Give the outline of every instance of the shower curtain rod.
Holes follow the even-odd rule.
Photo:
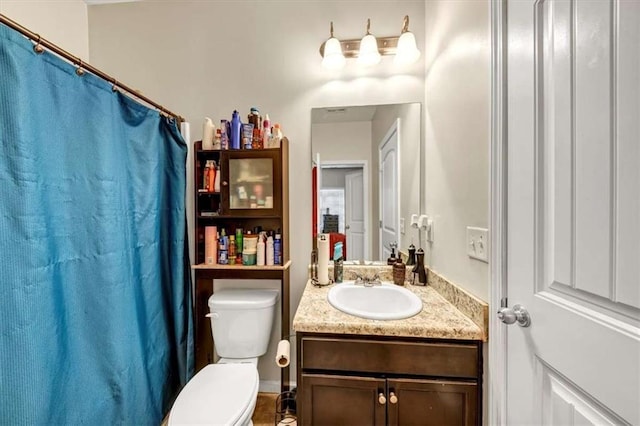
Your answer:
[[[19,32],[36,43],[34,50],[38,53],[42,53],[42,46],[78,66],[78,70],[88,71],[97,76],[113,84],[114,88],[118,88],[156,108],[163,114],[169,116],[174,117],[180,122],[186,121],[183,117],[169,110],[131,88],[119,82],[114,78],[87,63],[51,42],[2,14],[0,14],[0,22]],[[82,71],[76,71],[81,75]]]

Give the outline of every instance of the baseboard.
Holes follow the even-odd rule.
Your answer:
[[[280,380],[260,380],[259,387],[259,392],[264,393],[280,393]],[[296,382],[290,382],[290,388],[292,389],[296,387]]]

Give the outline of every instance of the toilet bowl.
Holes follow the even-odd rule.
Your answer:
[[[187,383],[178,396],[171,410],[168,421],[168,425],[234,425],[241,426],[252,425],[251,419],[256,403],[259,385],[259,377],[257,367],[258,357],[266,353],[279,292],[274,290],[226,289],[217,292],[209,298],[210,317],[216,351],[221,358],[217,363],[208,365],[201,370]]]

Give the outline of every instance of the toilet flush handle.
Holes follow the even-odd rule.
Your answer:
[[[219,314],[217,312],[213,312],[205,315],[205,317],[210,318],[217,319],[219,318]]]

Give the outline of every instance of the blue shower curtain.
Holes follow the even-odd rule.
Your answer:
[[[0,425],[44,424],[159,424],[179,390],[193,372],[193,354],[190,286],[185,215],[186,160],[187,148],[173,121],[113,90],[110,84],[92,74],[76,75],[74,67],[51,53],[35,54],[32,42],[0,23]]]

